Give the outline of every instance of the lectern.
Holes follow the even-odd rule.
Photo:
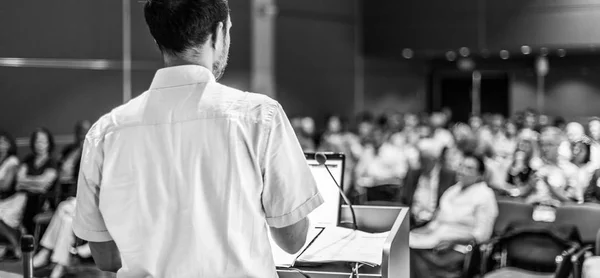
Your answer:
[[[385,242],[382,252],[382,265],[375,267],[364,266],[359,269],[360,277],[367,277],[398,278],[409,278],[410,274],[409,247],[408,241],[409,233],[409,229],[408,208],[398,207],[359,206],[353,206],[355,212],[358,229],[362,231],[371,233],[390,232]],[[325,263],[325,264],[305,266],[296,266],[292,268],[276,268],[280,278],[301,278],[305,277],[318,278],[346,278],[351,275],[353,264],[347,263]],[[342,205],[340,209],[340,214],[338,226],[351,228],[352,217],[348,206]]]

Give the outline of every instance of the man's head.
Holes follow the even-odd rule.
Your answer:
[[[155,41],[162,52],[166,64],[170,66],[185,64],[195,64],[208,67],[218,80],[223,74],[227,63],[230,41],[229,32],[231,25],[227,0],[149,0],[145,5],[144,11],[146,22]]]
[[[421,170],[425,173],[429,173],[435,166],[439,161],[440,156],[441,152],[439,145],[432,139],[423,139],[418,143],[417,147],[419,151],[419,162]]]
[[[478,182],[482,181],[485,173],[485,165],[483,160],[481,157],[471,153],[465,153],[457,172],[457,178],[460,183],[464,186],[468,186]]]
[[[556,162],[558,158],[558,150],[560,145],[563,140],[563,135],[560,129],[553,127],[546,127],[542,132],[540,136],[540,140],[541,155],[547,160],[552,162]]]
[[[83,143],[84,139],[88,132],[91,127],[91,123],[87,120],[83,120],[76,123],[75,128],[75,138],[78,143]]]
[[[595,140],[600,140],[600,118],[593,118],[589,121],[588,125],[589,133],[590,133],[590,137]]]

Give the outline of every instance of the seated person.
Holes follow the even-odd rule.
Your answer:
[[[493,231],[493,227],[498,214],[498,207],[493,190],[484,182],[485,166],[481,157],[466,153],[457,174],[458,182],[447,190],[440,199],[440,205],[438,210],[431,221],[423,227],[412,230],[409,235],[411,273],[411,277],[416,278],[425,277],[429,278],[438,277],[461,277],[465,255],[462,245],[473,241],[480,243],[490,239]]]
[[[76,181],[79,170],[81,159],[81,152],[86,133],[89,129],[90,125],[88,121],[82,121],[77,124],[75,130],[76,139],[74,143],[66,147],[62,153],[59,180],[61,184],[67,186],[67,192],[63,192],[67,199],[61,202],[52,218],[50,223],[40,242],[41,249],[34,258],[33,263],[34,268],[38,268],[48,264],[50,260],[56,264],[50,277],[61,277],[64,273],[66,267],[70,265],[71,249],[76,240],[72,230],[72,223],[76,205],[75,197],[76,187]],[[77,253],[85,257],[90,257],[89,245],[86,244],[76,249]]]
[[[21,220],[26,200],[26,195],[15,193],[16,175],[19,165],[19,161],[16,154],[17,148],[14,139],[8,133],[0,132],[0,236],[9,242],[9,247],[0,249],[0,257],[4,257],[8,248],[17,256],[15,257],[20,257],[19,241],[20,235],[19,227],[21,224]]]
[[[534,158],[531,165],[535,172],[531,179],[530,186],[522,191],[518,195],[526,198],[526,202],[530,204],[542,204],[557,207],[566,202],[577,202],[582,197],[581,188],[578,184],[577,179],[577,167],[570,162],[559,159],[558,148],[562,141],[562,132],[554,127],[547,127],[540,136],[541,158]]]
[[[47,130],[42,128],[37,130],[31,135],[30,146],[32,153],[25,158],[18,172],[16,189],[18,193],[26,195],[27,200],[23,217],[23,225],[28,233],[33,233],[35,228],[34,217],[41,212],[46,200],[44,196],[54,185],[58,177],[56,160],[52,156],[54,145],[53,135]]]
[[[600,204],[600,170],[596,170],[593,175],[585,191],[584,196],[584,202],[589,203],[593,203]]]
[[[36,268],[42,267],[48,264],[50,260],[56,264],[49,278],[57,278],[62,277],[66,269],[71,264],[71,253],[76,253],[82,257],[87,258],[91,256],[91,252],[87,243],[72,250],[75,240],[72,224],[75,212],[76,204],[76,198],[69,198],[68,200],[61,202],[40,242],[41,250],[35,256],[33,260],[33,267]]]
[[[369,194],[367,199],[364,193],[362,200],[366,199],[369,201],[381,200],[379,201],[398,201],[393,199],[397,197],[401,182],[409,168],[408,163],[401,149],[392,144],[385,136],[382,130],[374,130],[372,139],[366,143],[363,153],[355,169],[356,181],[356,191]]]
[[[75,127],[75,141],[64,148],[59,159],[60,163],[59,181],[62,186],[62,192],[61,201],[69,197],[75,197],[76,191],[76,181],[78,177],[82,148],[85,137],[91,125],[89,121],[79,121]]]
[[[429,147],[429,143],[432,139],[425,139],[419,146],[420,153],[419,158],[420,169],[410,169],[407,174],[403,182],[402,194],[400,198],[402,203],[411,208],[410,212],[411,228],[422,226],[431,220],[438,207],[440,198],[447,189],[456,183],[456,173],[452,170],[447,168],[435,150]]]

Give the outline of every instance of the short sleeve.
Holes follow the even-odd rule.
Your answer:
[[[90,138],[86,138],[83,148],[80,170],[78,178],[76,199],[77,199],[75,218],[73,225],[73,229],[76,236],[84,240],[92,242],[102,242],[111,241],[112,239],[106,227],[102,216],[99,209],[99,198],[103,157],[103,151],[102,140]]]
[[[262,202],[268,226],[279,228],[289,226],[305,218],[308,214],[321,205],[323,201],[299,143],[290,123],[280,105],[277,103],[271,123],[266,131],[268,134],[266,142],[264,159],[262,167],[263,173],[263,182]]]

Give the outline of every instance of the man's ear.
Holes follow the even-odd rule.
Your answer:
[[[226,39],[224,37],[224,31],[223,33],[224,27],[225,27],[223,22],[219,22],[216,24],[211,37],[212,37],[212,46],[215,50],[217,41]]]

